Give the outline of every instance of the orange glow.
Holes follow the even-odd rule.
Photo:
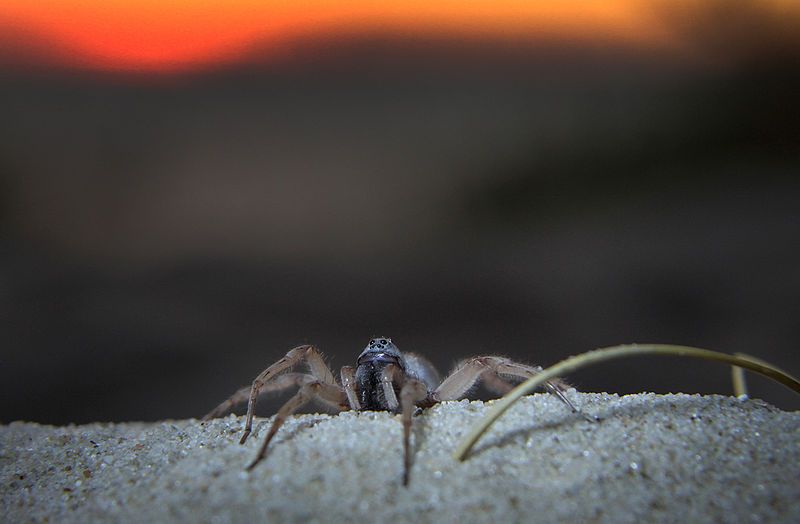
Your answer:
[[[35,34],[49,43],[0,40],[0,45],[19,49],[24,54],[26,48],[42,49],[64,65],[101,69],[171,71],[233,60],[254,45],[276,49],[283,43],[302,36],[365,31],[444,35],[542,39],[551,38],[657,45],[665,43],[668,37],[653,18],[651,0],[527,0],[515,1],[493,0],[338,1],[332,0],[47,0],[3,0],[0,10],[0,28],[13,28],[13,34]]]

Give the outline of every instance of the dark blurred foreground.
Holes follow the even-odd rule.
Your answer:
[[[673,55],[612,47],[588,49],[558,42],[540,46],[370,38],[306,43],[284,62],[244,65],[193,76],[154,79],[36,71],[0,72],[0,304],[4,345],[0,362],[0,422],[18,419],[56,423],[200,416],[296,344],[318,343],[336,368],[351,363],[373,335],[391,336],[402,349],[427,354],[444,371],[460,358],[493,352],[544,365],[595,347],[632,342],[678,343],[759,356],[797,375],[800,370],[800,218],[799,139],[800,47],[795,33],[772,30],[771,21],[740,28],[731,16],[727,33],[676,23],[693,52]],[[571,381],[584,391],[730,393],[729,371],[718,365],[654,358],[615,362],[577,374]],[[780,387],[752,377],[752,393],[786,409],[799,409],[799,399]]]

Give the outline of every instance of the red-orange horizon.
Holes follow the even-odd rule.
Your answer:
[[[21,60],[101,70],[177,71],[236,61],[253,45],[280,47],[283,43],[306,36],[385,31],[390,33],[495,38],[567,39],[572,41],[610,43],[663,47],[675,44],[672,36],[659,20],[653,0],[470,0],[399,0],[392,2],[381,0],[358,1],[332,0],[229,0],[225,2],[196,0],[5,0],[0,8],[0,30],[5,27],[13,37],[0,35],[0,45],[5,46],[6,56],[15,55]],[[790,0],[763,0],[769,5],[783,9],[797,8]],[[685,7],[699,4],[690,0],[675,0],[668,5]]]
[[[15,41],[4,40],[3,46],[14,45],[24,58],[32,48],[38,52],[32,59],[46,58],[52,63],[103,70],[135,70],[166,71],[192,68],[235,60],[252,45],[275,45],[304,36],[371,31],[384,31],[402,34],[422,34],[509,38],[563,38],[641,44],[661,44],[668,38],[652,19],[646,0],[587,0],[568,2],[557,0],[535,1],[473,0],[469,2],[447,0],[386,2],[381,0],[365,1],[298,0],[291,2],[276,0],[229,0],[225,3],[201,0],[46,0],[5,0],[0,8],[0,27],[10,28],[17,37]]]

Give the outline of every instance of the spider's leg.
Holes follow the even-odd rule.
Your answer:
[[[426,358],[415,353],[406,352],[404,355],[406,363],[406,374],[410,376],[418,379],[425,383],[431,391],[437,387],[441,382],[441,376],[433,364]]]
[[[349,405],[352,410],[359,411],[361,410],[361,405],[356,391],[355,370],[352,366],[345,366],[341,368],[340,374],[343,387],[346,394]]]
[[[463,397],[472,388],[485,372],[491,370],[491,366],[488,361],[495,357],[475,357],[464,362],[458,365],[455,370],[450,373],[433,392],[433,398],[437,401],[457,400]]]
[[[435,401],[454,400],[462,397],[474,386],[477,381],[490,377],[489,386],[502,386],[503,381],[501,375],[513,376],[525,380],[541,372],[542,368],[517,363],[504,357],[488,356],[482,356],[470,359],[458,367],[446,378],[433,394]],[[553,394],[574,412],[580,414],[588,420],[596,420],[580,412],[564,394],[567,386],[558,379],[545,382],[544,386],[547,391]]]
[[[299,387],[315,378],[310,375],[297,373],[285,373],[277,377],[272,381],[262,385],[259,392],[259,396],[267,393],[280,391],[293,386]],[[230,397],[220,404],[200,420],[205,421],[222,416],[230,411],[237,405],[248,400],[252,386],[247,386],[240,389]]]
[[[317,381],[313,381],[302,386],[298,392],[282,406],[275,416],[274,420],[256,458],[253,461],[246,469],[251,470],[264,458],[269,444],[277,431],[283,424],[287,417],[314,398],[318,398],[328,404],[340,407],[346,403],[346,397],[340,386],[325,383]]]
[[[415,409],[416,403],[425,400],[428,396],[428,388],[422,381],[412,378],[407,378],[402,387],[400,393],[400,401],[402,408],[402,412],[404,456],[403,485],[408,485],[411,464],[410,447],[410,438],[412,423],[412,416]]]
[[[263,385],[282,372],[304,360],[307,362],[311,374],[320,382],[338,387],[332,373],[325,363],[319,351],[313,345],[304,345],[291,349],[285,356],[258,375],[252,384],[249,397],[247,415],[244,432],[240,441],[241,445],[247,440],[252,428],[252,422],[259,392]]]
[[[480,379],[485,387],[491,391],[501,396],[508,394],[514,387],[515,385],[503,379],[495,371],[487,370],[480,375]],[[557,379],[550,382],[545,383],[544,387],[551,393],[555,395],[573,411],[582,414],[569,400],[564,393],[568,387],[560,380]],[[595,419],[583,415],[588,419],[594,421]],[[536,366],[537,371],[541,371],[541,367]]]
[[[508,382],[492,371],[486,370],[480,376],[480,380],[487,389],[500,396],[503,396],[510,392],[514,387],[513,383]]]
[[[529,366],[524,364],[518,363],[506,358],[499,358],[500,361],[497,366],[495,372],[498,373],[518,377],[525,380],[539,373],[543,370],[540,366]],[[575,413],[579,414],[588,421],[597,422],[598,418],[589,416],[581,411],[566,397],[565,392],[569,387],[565,382],[559,379],[553,379],[544,383],[545,390],[554,395]]]

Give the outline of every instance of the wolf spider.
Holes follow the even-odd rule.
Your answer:
[[[259,395],[298,386],[298,392],[280,408],[257,455],[246,469],[251,470],[265,457],[270,442],[287,417],[310,401],[316,399],[339,411],[387,411],[402,414],[404,458],[403,484],[408,485],[410,464],[409,444],[413,414],[416,408],[427,408],[443,401],[462,399],[480,380],[489,389],[499,394],[505,394],[513,388],[512,381],[524,380],[540,372],[543,368],[525,365],[500,356],[479,356],[463,360],[443,381],[432,364],[424,357],[411,353],[402,353],[388,337],[372,339],[357,359],[356,367],[344,366],[340,370],[341,383],[337,380],[314,345],[303,345],[293,348],[282,358],[259,374],[250,386],[239,390],[204,417],[203,421],[224,415],[239,403],[248,400],[248,409],[244,431],[239,444],[244,444],[251,432],[255,406]],[[545,389],[560,400],[574,412],[580,413],[565,395],[568,385],[557,379],[544,383]],[[309,373],[286,372],[301,361],[307,364]]]

